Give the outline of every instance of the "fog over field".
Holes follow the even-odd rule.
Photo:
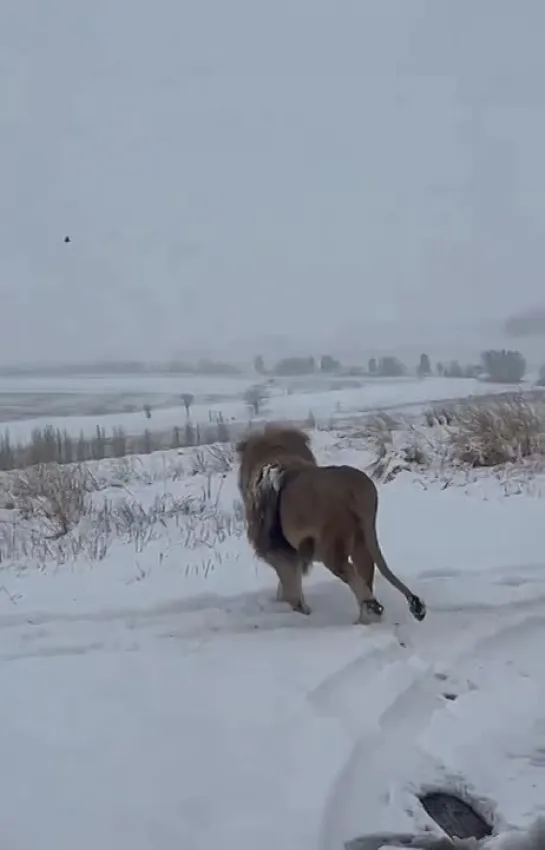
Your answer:
[[[541,164],[545,135],[543,101],[545,8],[539,0],[523,1],[378,0],[334,3],[329,0],[280,0],[272,5],[248,0],[198,2],[98,0],[92,4],[30,0],[5,9],[1,30],[0,200],[1,362],[133,357],[167,358],[186,351],[252,354],[261,347],[276,354],[286,348],[327,346],[354,353],[379,345],[437,345],[437,357],[482,349],[483,337],[498,337],[503,320],[512,313],[540,305],[545,244],[545,177]]]

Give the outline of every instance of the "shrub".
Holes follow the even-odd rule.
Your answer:
[[[213,446],[208,446],[203,450],[197,450],[192,457],[189,471],[191,475],[204,474],[209,475],[215,473],[224,474],[231,470],[234,464],[234,452],[232,448],[224,445],[217,444]]]
[[[437,404],[430,408],[424,412],[424,418],[427,426],[432,427],[436,425],[451,425],[455,421],[456,415],[456,408],[452,405],[445,405]]]
[[[54,464],[39,464],[17,473],[11,483],[10,494],[14,507],[24,519],[36,518],[44,523],[48,537],[52,539],[57,539],[67,534],[79,521],[85,512],[89,493],[96,489],[97,485],[88,467],[81,464],[64,465]]]
[[[545,406],[542,401],[532,402],[520,396],[507,399],[487,401],[486,405],[478,402],[460,404],[457,408],[455,425],[449,429],[449,438],[453,453],[453,460],[475,467],[487,467],[519,460],[540,454],[545,454]]]
[[[364,438],[373,452],[374,458],[369,467],[369,472],[372,477],[384,481],[388,480],[390,460],[394,452],[393,432],[399,427],[397,422],[385,412],[369,417],[365,420],[361,431],[357,432],[354,436]]]
[[[398,421],[385,412],[366,418],[362,430],[354,436],[361,436],[369,443],[375,457],[368,468],[370,476],[384,483],[390,481],[401,472],[409,469],[414,466],[426,466],[429,461],[424,436],[405,422]]]

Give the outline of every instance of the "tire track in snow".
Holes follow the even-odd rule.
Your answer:
[[[339,708],[341,715],[346,715],[354,707],[354,688],[361,694],[361,682],[367,678],[370,674],[377,675],[385,666],[398,659],[404,650],[395,635],[390,632],[385,632],[381,636],[369,634],[369,642],[373,641],[359,657],[338,669],[328,676],[307,695],[309,701],[317,711],[325,715],[339,716]]]
[[[432,823],[415,801],[412,776],[429,776],[432,781],[444,772],[444,767],[419,748],[417,739],[435,713],[447,710],[450,704],[445,694],[455,698],[482,685],[473,683],[469,677],[483,678],[482,673],[497,663],[516,664],[512,657],[539,642],[545,622],[542,602],[527,603],[525,612],[519,604],[512,611],[507,605],[482,618],[470,637],[463,633],[462,646],[454,647],[450,628],[433,654],[441,659],[440,666],[433,660],[426,662],[416,650],[404,650],[391,644],[372,652],[334,674],[310,696],[318,709],[331,714],[336,709],[341,723],[354,734],[354,744],[350,755],[333,784],[323,813],[321,850],[341,850],[344,841],[362,833],[392,828],[392,823],[380,819],[391,807],[395,808],[395,828],[414,830]],[[413,632],[420,640],[422,634]]]

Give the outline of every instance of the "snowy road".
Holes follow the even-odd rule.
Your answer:
[[[545,703],[545,655],[541,649],[545,620],[545,569],[519,567],[477,575],[461,586],[460,575],[421,578],[421,586],[430,603],[430,617],[421,627],[409,621],[402,602],[382,588],[390,622],[369,628],[351,626],[352,600],[336,582],[315,583],[308,594],[317,614],[307,620],[278,608],[268,590],[214,603],[211,598],[124,612],[5,618],[1,634],[0,762],[3,766],[1,844],[5,849],[106,850],[203,850],[214,847],[341,850],[344,841],[367,831],[420,829],[429,821],[415,799],[415,791],[435,783],[472,792],[500,826],[506,822],[524,826],[543,805],[543,769],[545,765],[545,725],[540,707]]]

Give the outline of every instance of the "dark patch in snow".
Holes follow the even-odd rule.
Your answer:
[[[420,802],[428,815],[452,838],[484,838],[492,834],[492,828],[467,802],[448,792],[435,791],[426,793],[419,797]]]

